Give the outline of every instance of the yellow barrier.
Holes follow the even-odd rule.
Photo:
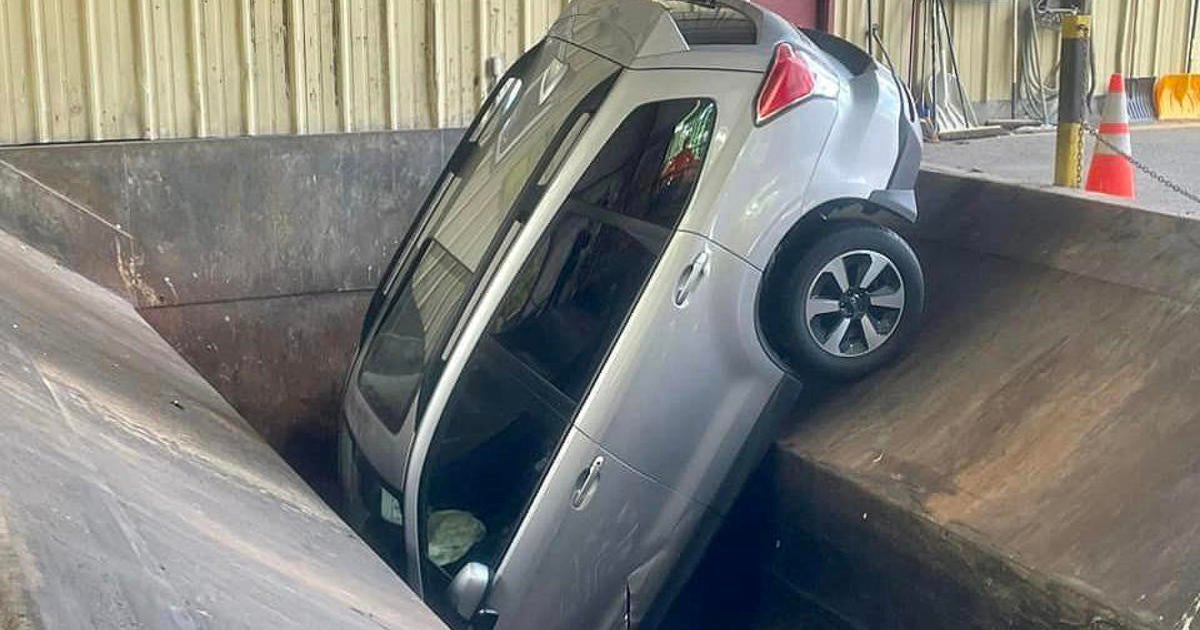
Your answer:
[[[1177,74],[1162,76],[1157,82],[1155,88],[1155,102],[1159,120],[1200,119],[1200,74]]]

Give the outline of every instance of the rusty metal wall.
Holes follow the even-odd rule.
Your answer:
[[[565,0],[0,0],[0,144],[334,132],[454,126],[466,125],[486,90],[485,65],[494,54],[509,63],[539,39],[565,4]]]
[[[1102,88],[1108,75],[1116,70],[1131,76],[1151,76],[1185,71],[1189,20],[1192,4],[1199,0],[1096,0],[1094,4],[1094,41],[1096,53],[1096,71]],[[1013,67],[1013,0],[947,0],[947,7],[957,50],[960,69],[969,97],[975,101],[1006,100],[1010,97]],[[906,78],[911,63],[909,37],[913,2],[909,0],[870,0],[875,13],[874,20],[880,24],[884,46]],[[831,30],[863,47],[867,46],[867,0],[834,0]],[[1050,74],[1058,61],[1058,30],[1043,28],[1040,32],[1043,77]],[[1029,0],[1020,0],[1021,19],[1025,19]],[[1192,57],[1200,60],[1200,50],[1195,50]]]

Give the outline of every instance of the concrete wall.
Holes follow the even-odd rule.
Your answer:
[[[1094,195],[991,181],[975,175],[925,169],[918,185],[923,217],[915,235],[930,277],[926,329],[909,357],[877,375],[823,396],[815,387],[780,443],[776,489],[777,537],[759,529],[755,540],[779,541],[763,558],[776,578],[867,627],[1170,627],[1193,612],[1200,562],[1197,408],[1195,357],[1200,348],[1195,304],[1200,298],[1200,223],[1115,203]],[[337,393],[370,290],[457,134],[433,131],[312,137],[25,148],[0,151],[0,226],[125,296],[290,462],[330,468]]]
[[[926,168],[918,181],[922,220],[912,233],[927,276],[926,320],[921,335],[907,356],[874,376],[843,387],[812,388],[780,441],[774,498],[779,541],[766,562],[782,580],[865,627],[974,628],[1187,628],[1200,609],[1195,586],[1200,578],[1200,489],[1197,370],[1200,286],[1200,221],[1148,210],[1103,195],[1010,183],[964,172]]]
[[[334,426],[334,402],[348,358],[355,347],[361,314],[382,270],[458,136],[453,130],[343,135],[16,148],[0,150],[0,227],[122,295],[284,455],[320,436],[331,436]]]

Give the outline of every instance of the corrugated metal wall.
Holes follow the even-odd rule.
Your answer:
[[[1096,55],[1096,70],[1102,88],[1109,73],[1119,70],[1130,76],[1151,76],[1184,72],[1190,11],[1193,0],[1093,0],[1093,37]],[[947,7],[957,51],[960,71],[970,98],[976,102],[1010,99],[1013,65],[1013,0],[948,0]],[[904,77],[908,77],[910,60],[909,26],[914,3],[910,0],[870,0],[882,33],[884,45]],[[834,0],[832,31],[864,47],[867,45],[867,0]],[[1043,28],[1040,32],[1043,77],[1054,69],[1058,56],[1058,30]],[[1021,20],[1027,20],[1028,0],[1020,0]],[[1200,49],[1193,52],[1194,68],[1200,68]]]
[[[507,64],[539,39],[565,4],[565,0],[0,0],[0,144],[141,138],[163,138],[333,132],[466,125],[481,99],[486,82],[484,69],[488,57],[499,54]]]
[[[0,0],[0,144],[141,138],[166,138],[354,131],[465,125],[482,97],[487,57],[498,54],[507,64],[539,39],[567,0]],[[1190,0],[1096,0],[1095,29],[1098,74],[1102,79],[1117,67],[1134,76],[1183,71]],[[1012,62],[1012,0],[948,0],[964,80],[974,101],[1003,100],[1009,98]],[[910,0],[873,0],[887,48],[907,77]],[[833,30],[859,44],[866,44],[866,0],[833,0]],[[1049,73],[1057,55],[1057,31],[1042,30],[1043,70]]]

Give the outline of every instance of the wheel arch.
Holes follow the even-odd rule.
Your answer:
[[[787,285],[785,271],[802,257],[812,243],[835,226],[841,226],[848,223],[863,223],[887,226],[884,218],[894,217],[911,224],[916,218],[871,199],[845,197],[826,201],[811,210],[792,225],[776,245],[764,269],[755,298],[755,326],[761,344],[773,362],[793,376],[799,376],[799,370],[783,358],[788,355],[786,336],[781,330],[783,301]]]

